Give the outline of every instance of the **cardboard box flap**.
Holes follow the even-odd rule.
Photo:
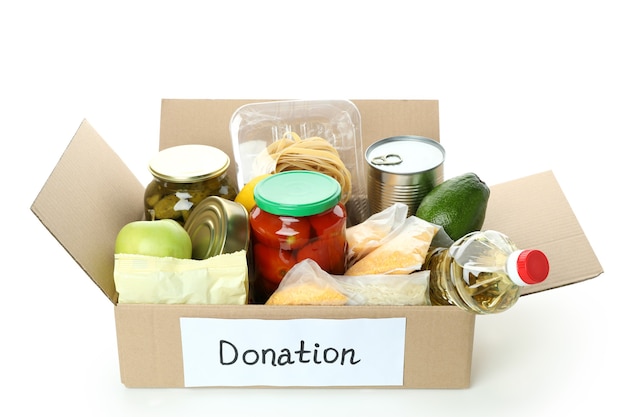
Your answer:
[[[83,121],[47,181],[31,206],[32,211],[113,303],[118,300],[113,281],[113,270],[114,244],[117,233],[125,223],[143,218],[143,186],[130,171],[118,156],[97,133],[87,121]]]
[[[197,143],[215,146],[228,153],[234,162],[233,148],[230,131],[230,121],[232,116],[239,107],[247,104],[272,100],[195,99],[163,99],[161,107],[160,138],[160,149],[188,143]],[[361,115],[361,132],[364,149],[377,140],[396,135],[420,135],[439,141],[439,124],[438,101],[434,100],[352,100]],[[229,174],[234,178],[236,174],[236,164],[231,163]]]
[[[524,288],[521,294],[527,294],[546,290],[596,277],[603,272],[602,268],[552,171],[548,171],[500,184],[490,186],[491,194],[483,229],[494,229],[506,234],[521,248],[534,248],[542,250],[548,256],[550,263],[550,272],[548,278],[541,284]]]

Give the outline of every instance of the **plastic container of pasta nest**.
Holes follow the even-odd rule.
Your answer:
[[[363,157],[363,147],[361,133],[361,116],[356,106],[349,100],[283,100],[248,104],[239,108],[233,113],[230,123],[230,131],[235,162],[237,166],[237,183],[240,189],[253,178],[262,174],[280,172],[290,170],[312,170],[326,174],[336,179],[342,187],[341,201],[346,207],[348,214],[348,225],[360,223],[368,217],[367,193]],[[328,157],[323,159],[320,154]]]
[[[211,196],[202,200],[195,208],[183,226],[190,236],[192,243],[192,259],[207,259],[214,256],[236,252],[248,249],[249,241],[249,222],[248,213],[244,206],[239,203],[216,196]]]
[[[146,187],[144,195],[145,216],[146,220],[173,219],[183,225],[194,208],[204,199],[210,196],[217,196],[230,200],[234,200],[237,193],[236,186],[227,173],[230,163],[230,157],[220,149],[207,145],[191,144],[171,147],[161,151],[152,158],[149,163],[149,169],[154,179]]]

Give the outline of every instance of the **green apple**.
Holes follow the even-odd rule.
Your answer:
[[[134,254],[162,257],[171,257],[185,259],[190,259],[192,255],[192,245],[191,238],[182,225],[175,221],[170,219],[162,219],[153,221],[141,220],[132,222],[125,225],[118,233],[115,244],[115,253]]]

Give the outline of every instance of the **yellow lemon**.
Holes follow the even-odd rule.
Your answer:
[[[257,183],[263,179],[271,175],[272,174],[263,174],[253,178],[249,182],[245,184],[237,195],[234,201],[239,203],[243,205],[249,213],[255,205],[254,194],[254,189]]]

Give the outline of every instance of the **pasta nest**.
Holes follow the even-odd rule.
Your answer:
[[[310,137],[302,139],[296,134],[292,132],[288,132],[279,140],[274,142],[268,146],[266,150],[269,155],[275,162],[274,173],[293,170],[304,170],[320,172],[330,176],[339,182],[342,191],[342,195],[340,201],[344,204],[350,199],[352,191],[352,185],[351,174],[340,157],[339,152],[325,139],[321,137]]]

